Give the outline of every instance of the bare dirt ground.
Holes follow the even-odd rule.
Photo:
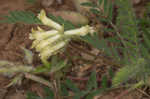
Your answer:
[[[23,26],[25,25],[19,26],[19,27],[13,24],[2,24],[0,27],[0,32],[1,30],[0,37],[0,59],[3,60],[17,61],[21,61],[22,59],[22,53],[20,49],[20,46],[22,46],[26,47],[30,45],[30,40],[28,39],[28,35],[30,31],[30,27],[28,26]],[[3,15],[7,15],[9,11],[18,10],[23,10],[25,9],[25,5],[23,0],[1,0],[0,3],[1,5],[0,10],[0,14]]]
[[[15,62],[23,62],[23,56],[24,58],[23,52],[20,47],[22,46],[23,47],[30,49],[31,41],[28,37],[32,26],[31,25],[19,24],[1,24],[0,27],[0,60],[7,60]],[[28,90],[32,91],[36,93],[40,96],[42,96],[43,93],[42,86],[39,84],[28,81],[24,82],[24,85],[17,87],[19,86],[10,87],[12,88],[8,88],[4,87],[9,83],[9,78],[3,77],[5,76],[0,76],[0,99],[25,99],[25,94]],[[18,10],[26,10],[26,9],[34,11],[42,8],[42,6],[38,4],[33,6],[26,3],[25,0],[0,0],[0,15],[4,15],[8,14],[9,11]],[[64,0],[63,4],[59,5],[60,4],[55,3],[49,8],[45,8],[49,11],[62,10],[62,9],[67,10],[74,10],[74,8],[70,0]],[[141,96],[142,94],[138,92],[131,92],[130,94],[126,96],[121,98],[122,99],[147,99],[145,98],[141,98]],[[117,92],[111,92],[111,93],[104,95],[103,95],[98,98],[95,97],[95,99],[114,99],[114,97],[119,93]],[[1,21],[3,19],[1,18],[0,18]]]

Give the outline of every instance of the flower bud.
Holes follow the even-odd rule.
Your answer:
[[[39,13],[38,17],[42,22],[43,24],[51,27],[59,31],[63,31],[63,27],[59,24],[52,20],[47,17],[45,11],[43,10],[41,10],[40,15]]]
[[[45,31],[41,32],[37,31],[31,33],[33,34],[30,34],[30,39],[43,40],[48,38],[52,36],[54,36],[58,34],[58,31],[56,30],[51,30],[49,31]]]
[[[64,34],[70,36],[74,35],[79,36],[84,36],[92,31],[93,27],[92,29],[89,25],[85,25],[87,26],[84,26],[80,28],[72,30],[67,30],[69,31],[64,32]]]

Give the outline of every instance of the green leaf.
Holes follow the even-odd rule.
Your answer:
[[[27,3],[33,4],[38,0],[26,0]]]
[[[146,58],[150,59],[150,54],[148,49],[142,44],[140,44],[141,52],[142,56],[145,58]]]
[[[81,92],[80,91],[78,88],[71,80],[67,79],[65,83],[66,86],[74,92],[77,93]]]
[[[97,87],[97,82],[96,75],[96,71],[93,71],[91,74],[87,83],[87,87],[86,85],[87,90],[90,90],[94,88],[95,90]]]
[[[108,11],[108,3],[109,1],[108,0],[104,0],[104,12],[107,13]]]
[[[43,99],[54,99],[54,93],[49,87],[45,87],[44,90],[46,94],[46,97]]]
[[[91,91],[88,95],[87,93],[86,99],[93,99],[94,97],[94,96],[98,95],[104,91],[103,89],[98,89],[93,91]]]
[[[91,7],[95,7],[93,8],[97,7],[97,5],[91,2],[84,2],[80,4],[83,6]]]
[[[111,56],[112,56],[111,50],[107,45],[107,40],[103,39],[100,40],[98,35],[99,34],[95,33],[91,36],[92,35],[87,35],[83,37],[81,37],[82,40],[90,44],[94,47],[101,50],[104,50],[105,54]]]
[[[53,73],[58,71],[67,66],[67,61],[66,60],[64,61],[58,61],[60,62],[56,61],[59,62],[55,65],[52,65],[51,70],[50,68],[50,73]]]
[[[114,29],[110,28],[103,28],[103,31],[106,32],[116,32]],[[109,38],[110,38],[110,37],[109,36]],[[113,36],[113,38],[114,38],[114,37]]]
[[[107,22],[111,21],[109,19],[102,16],[99,18],[100,23],[101,22],[109,23]]]
[[[98,5],[101,5],[103,1],[104,0],[98,0]]]
[[[25,56],[24,59],[26,60],[28,64],[32,64],[33,60],[33,55],[32,51],[29,50],[23,47],[21,47],[24,52]]]
[[[150,48],[150,39],[146,36],[148,35],[143,35],[144,41],[144,42],[146,45],[149,50]]]
[[[111,21],[113,17],[113,5],[112,0],[110,1],[109,2],[108,15],[108,19]]]
[[[114,55],[115,60],[121,61],[120,60],[120,56],[118,52],[117,53],[117,48],[113,47],[111,49],[113,57]]]
[[[148,63],[144,60],[146,59],[141,58],[135,59],[134,57],[134,61],[131,63],[121,68],[116,74],[112,81],[113,86],[116,86],[122,84],[120,83],[124,83],[126,82],[130,79],[136,79],[136,77],[137,77],[141,79],[143,79],[143,77],[146,78],[143,76],[148,75],[149,75],[150,68],[149,67],[147,64]]]
[[[61,84],[61,95],[64,96],[68,96],[69,94],[69,93],[65,84]]]
[[[36,67],[36,69],[34,71],[34,73],[39,73],[46,72],[50,71],[50,68],[46,68],[45,66],[40,66]]]
[[[110,78],[113,78],[114,76],[114,72],[112,68],[109,68],[108,73]]]
[[[32,12],[28,11],[10,11],[8,16],[4,16],[5,19],[0,21],[0,23],[19,23],[20,22],[28,24],[43,24],[41,22]]]
[[[41,98],[35,94],[31,92],[27,92],[27,98],[25,99],[43,99]]]
[[[100,15],[101,14],[99,10],[97,9],[91,8],[90,10],[93,14]]]
[[[72,98],[75,99],[82,99],[80,98],[84,96],[89,92],[87,91],[81,91],[77,93],[74,94],[76,95]]]
[[[105,75],[103,76],[102,77],[101,83],[102,89],[104,89],[108,88],[108,80],[106,75]]]

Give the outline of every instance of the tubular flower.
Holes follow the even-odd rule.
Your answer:
[[[51,27],[59,31],[63,31],[63,27],[59,24],[55,22],[47,17],[45,12],[46,11],[42,10],[41,11],[38,16],[38,17],[42,22],[43,24]]]
[[[53,44],[55,41],[56,43],[56,39],[57,40],[62,37],[61,36],[59,33],[58,35],[56,35],[52,37],[42,41],[36,46],[36,50],[39,51],[40,51],[47,46]]]
[[[41,54],[39,54],[42,60],[46,60],[52,55],[56,54],[61,51],[70,40],[72,37],[77,36],[84,36],[89,33],[93,33],[94,31],[94,29],[88,25],[84,26],[81,27],[81,28],[70,30],[64,31],[64,27],[61,25],[52,20],[47,17],[45,11],[43,10],[41,10],[40,15],[39,13],[38,17],[44,25],[46,25],[52,28],[52,30],[50,30],[46,31],[42,29],[39,27],[37,27],[37,30],[32,29],[32,33],[29,36],[30,39],[33,40],[32,46],[31,47],[36,49],[36,51],[40,53]]]
[[[80,28],[72,30],[65,31],[64,34],[69,36],[70,35],[84,36],[88,34],[89,32],[94,33],[90,31],[93,31],[90,29],[94,29],[88,25],[85,26],[84,26]]]
[[[41,51],[40,55],[42,59],[46,59],[52,55],[56,54],[57,52],[57,50],[59,50],[65,46],[67,41],[68,40],[60,42],[57,44],[52,46],[48,46],[44,48],[45,49]]]

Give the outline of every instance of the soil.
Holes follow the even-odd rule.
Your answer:
[[[1,30],[0,37],[0,60],[18,61],[21,61],[23,57],[22,56],[23,54],[20,48],[21,46],[25,47],[29,46],[31,42],[28,38],[28,34],[30,33],[30,27],[28,26],[23,26],[23,25],[18,27],[16,24],[2,24],[0,27],[0,32]],[[1,5],[0,10],[0,14],[3,15],[7,15],[9,11],[20,10],[24,10],[25,8],[25,4],[24,6],[23,0],[1,0],[0,3]],[[17,3],[17,7],[16,5]]]
[[[0,29],[0,60],[6,60],[16,62],[23,62],[24,58],[24,55],[22,50],[21,47],[26,47],[24,48],[30,49],[30,46],[32,42],[29,38],[29,34],[33,25],[17,24],[1,24]],[[65,0],[62,2],[64,3],[60,5],[55,2],[54,3],[51,7],[47,8],[46,8],[42,6],[38,3],[35,5],[31,5],[26,3],[26,0],[0,0],[0,15],[7,15],[9,11],[20,10],[32,10],[34,11],[42,8],[47,10],[48,11],[65,10],[75,10],[72,4],[71,0]],[[43,90],[40,84],[34,83],[29,84],[29,82],[24,86],[26,87],[15,87],[7,88],[4,86],[8,85],[9,81],[9,78],[2,76],[0,76],[0,99],[25,99],[25,93],[29,90],[35,92],[40,96],[43,96]],[[116,93],[111,93],[104,96],[100,98],[94,98],[97,99],[114,99],[114,96],[116,96]],[[121,98],[124,99],[133,99],[140,93],[135,92],[131,95],[126,96],[126,98]],[[0,18],[1,21],[3,19],[1,18]],[[139,98],[135,98],[138,99],[141,99]],[[39,61],[38,58],[37,60]]]

